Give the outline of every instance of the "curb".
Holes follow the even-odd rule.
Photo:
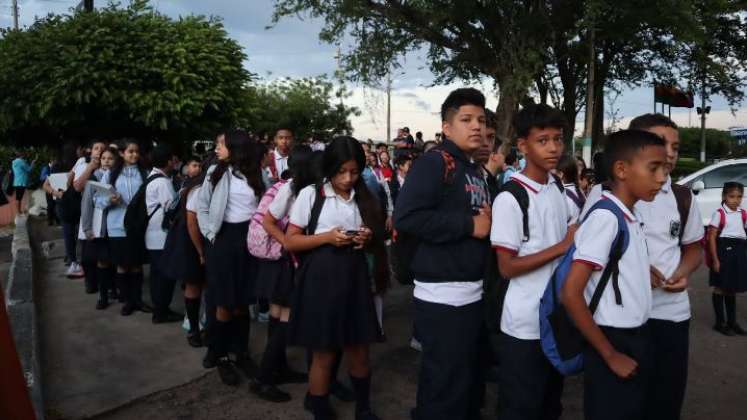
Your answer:
[[[44,420],[44,411],[41,376],[41,354],[39,345],[38,330],[33,283],[33,256],[30,244],[28,221],[28,216],[16,216],[15,223],[15,229],[12,246],[12,260],[5,294],[8,314],[11,324],[14,339],[31,400],[38,420]]]

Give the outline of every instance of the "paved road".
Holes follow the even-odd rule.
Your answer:
[[[279,405],[258,400],[248,392],[246,382],[237,388],[227,388],[221,384],[216,372],[205,373],[198,363],[204,351],[189,348],[178,325],[153,326],[145,315],[123,318],[117,315],[118,305],[102,313],[94,311],[95,297],[83,294],[82,281],[70,281],[61,276],[62,262],[53,259],[41,273],[43,337],[45,342],[45,362],[46,394],[51,418],[73,419],[94,416],[102,420],[140,419],[144,420],[231,419],[291,420],[312,418],[300,406],[306,389],[303,384],[285,387],[293,394],[293,401]],[[694,308],[691,335],[690,379],[683,418],[687,420],[743,420],[747,411],[747,400],[744,388],[747,383],[747,338],[724,337],[711,331],[712,313],[704,269],[693,278],[690,292]],[[418,353],[408,347],[411,324],[411,289],[396,286],[387,298],[385,308],[387,343],[376,345],[372,348],[373,377],[373,401],[382,419],[407,419],[415,396]],[[582,419],[582,378],[571,378],[566,382],[564,419]],[[252,349],[257,361],[264,345],[265,329],[264,324],[253,324]],[[483,412],[485,420],[495,418],[495,384],[488,389],[488,404]],[[290,351],[291,363],[298,369],[305,368],[304,353],[297,348]],[[342,419],[352,419],[352,405],[334,402]],[[747,298],[739,297],[740,321],[747,326]],[[59,233],[45,231],[46,239]]]

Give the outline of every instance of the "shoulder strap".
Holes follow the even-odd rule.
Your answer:
[[[718,230],[719,234],[724,228],[726,223],[726,216],[725,211],[722,209],[724,208],[720,208],[717,210],[720,216]]]
[[[671,186],[677,204],[677,208],[680,218],[679,242],[682,243],[682,238],[688,221],[690,209],[692,202],[692,195],[689,188],[673,183]]]
[[[318,221],[325,199],[324,191],[323,186],[323,182],[315,186],[316,193],[314,202],[311,210],[309,222],[306,229],[306,235],[313,235],[315,232],[317,227]]]
[[[561,193],[563,193],[565,192],[565,188],[561,179],[557,175],[550,173],[550,176],[555,180],[555,184]]]
[[[518,203],[522,213],[523,242],[527,242],[529,240],[530,236],[528,220],[529,197],[525,187],[514,180],[511,179],[503,185],[503,190],[511,194],[515,198]]]

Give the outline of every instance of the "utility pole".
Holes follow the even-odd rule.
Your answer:
[[[15,30],[19,30],[19,13],[18,4],[17,0],[13,0],[12,3],[13,24]]]
[[[706,91],[705,80],[704,80],[701,87],[701,107],[697,107],[697,112],[701,117],[701,128],[700,161],[705,164],[706,158],[706,116],[710,111],[710,106],[706,106]]]
[[[342,61],[342,56],[340,48],[338,44],[337,51],[335,57],[337,65],[337,69],[335,73],[337,77],[340,84],[338,98],[339,96],[340,106],[344,105],[342,100],[344,83],[343,78]]]
[[[595,87],[595,62],[596,58],[594,40],[595,36],[594,31],[593,21],[591,21],[589,31],[589,58],[587,84],[587,98],[585,116],[585,123],[583,137],[583,159],[589,165],[591,165],[591,159],[592,139],[595,104],[594,85]]]
[[[84,6],[84,10],[87,12],[92,12],[94,9],[94,0],[83,0]]]
[[[391,75],[387,73],[387,84],[386,88],[387,100],[387,116],[386,135],[386,139],[388,145],[391,141],[391,90],[392,84]]]

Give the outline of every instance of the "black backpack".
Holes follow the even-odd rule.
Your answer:
[[[128,237],[137,238],[144,238],[147,227],[150,219],[161,207],[160,202],[150,214],[148,214],[146,204],[146,189],[150,182],[159,178],[165,178],[164,174],[154,174],[146,179],[134,195],[126,209],[124,219],[124,228]]]
[[[78,224],[81,216],[81,208],[82,196],[81,192],[76,191],[72,185],[69,185],[67,189],[64,191],[59,203],[61,211],[60,218],[64,223],[73,224]]]

